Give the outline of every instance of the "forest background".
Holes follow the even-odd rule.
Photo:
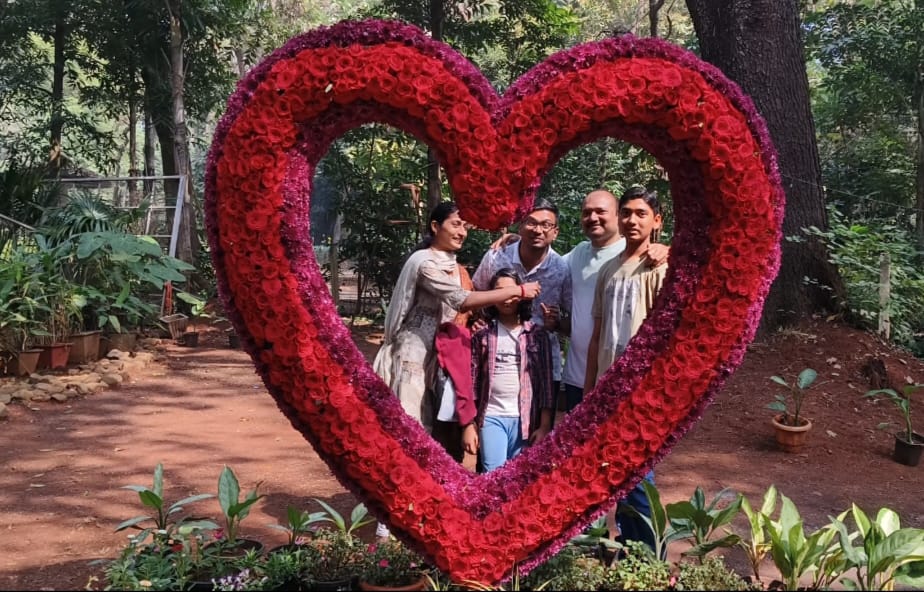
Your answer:
[[[413,23],[462,52],[482,70],[500,92],[528,69],[561,48],[614,35],[657,36],[696,52],[742,86],[763,114],[780,155],[780,168],[787,195],[783,268],[766,305],[762,331],[784,326],[815,312],[840,317],[874,330],[883,311],[890,317],[891,339],[921,356],[924,352],[924,15],[924,0],[857,1],[735,0],[263,0],[0,0],[0,215],[38,227],[49,206],[64,199],[55,179],[185,174],[187,201],[176,256],[197,266],[189,288],[208,300],[216,292],[203,231],[201,202],[204,163],[213,131],[237,80],[292,35],[346,18],[397,18]],[[316,172],[312,197],[312,235],[319,253],[353,267],[362,297],[351,315],[374,314],[390,294],[402,260],[423,231],[428,207],[451,194],[438,165],[425,145],[396,129],[372,125],[351,131],[334,144]],[[648,185],[669,197],[670,182],[656,161],[638,147],[607,138],[568,153],[544,179],[539,194],[556,202],[563,212],[556,250],[564,253],[580,240],[579,203],[588,190],[603,186],[617,193],[634,182]],[[459,258],[473,267],[494,235],[475,230]],[[888,253],[892,294],[888,301],[879,301],[880,259]],[[119,206],[144,207],[146,193],[129,183]],[[177,199],[177,180],[168,180],[162,187],[168,201]],[[92,209],[100,199],[89,189],[77,197]],[[670,224],[662,239],[670,242]]]

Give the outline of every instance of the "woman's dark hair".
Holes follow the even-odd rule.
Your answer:
[[[415,247],[412,252],[415,252],[424,249],[429,248],[432,244],[435,238],[431,228],[433,221],[441,225],[453,214],[458,212],[458,206],[452,201],[443,201],[435,207],[430,213],[427,228],[427,234]]]
[[[661,208],[656,191],[649,191],[643,186],[639,185],[635,185],[626,190],[619,199],[618,204],[620,208],[625,205],[628,201],[635,199],[642,199],[652,210],[657,215],[661,213]]]
[[[489,289],[495,289],[499,279],[504,277],[513,279],[518,286],[523,283],[518,273],[513,268],[500,268],[492,277],[489,283]],[[532,311],[533,303],[532,299],[520,299],[517,311],[520,322],[527,322],[532,316]],[[499,312],[496,306],[492,305],[483,310],[488,319],[495,319],[499,316]]]

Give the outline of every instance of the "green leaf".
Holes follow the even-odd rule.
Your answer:
[[[152,491],[147,489],[139,492],[139,496],[143,505],[149,507],[159,510],[163,509],[163,502],[162,498]]]
[[[163,498],[163,463],[158,463],[155,468],[153,478],[153,486],[152,490],[158,497]]]
[[[798,379],[798,387],[801,389],[806,389],[815,381],[817,377],[817,373],[814,369],[806,368],[799,374]]]
[[[115,528],[114,532],[118,532],[125,529],[136,525],[140,523],[148,520],[152,520],[152,516],[142,515],[126,520],[121,523]]]
[[[232,517],[231,510],[238,502],[240,491],[238,481],[231,468],[226,465],[219,477],[218,490],[218,497],[220,506],[223,512],[226,517]]]
[[[770,377],[770,380],[778,384],[787,388],[789,388],[789,384],[781,377],[775,375]]]
[[[182,499],[174,503],[170,506],[169,513],[172,513],[178,510],[182,509],[183,506],[199,501],[212,498],[215,496],[212,494],[197,494]]]
[[[338,512],[331,506],[319,498],[312,498],[322,506],[327,514],[324,520],[334,523],[341,532],[347,532],[345,521],[341,514]]]

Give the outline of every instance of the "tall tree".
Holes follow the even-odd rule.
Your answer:
[[[810,106],[808,79],[803,56],[798,0],[686,0],[704,59],[714,64],[750,95],[766,122],[779,155],[779,165],[787,200],[783,236],[800,235],[802,227],[828,228],[814,124]],[[761,332],[792,324],[815,312],[837,310],[844,293],[842,282],[834,266],[829,262],[824,245],[815,239],[802,242],[782,242],[783,257],[780,272],[765,303]]]
[[[924,110],[922,88],[924,68],[924,0],[891,0],[884,2],[847,4],[839,3],[806,15],[805,23],[807,51],[818,72],[813,101],[826,186],[837,192],[838,206],[850,220],[872,217],[909,223],[908,212],[916,210],[918,243],[924,248]]]

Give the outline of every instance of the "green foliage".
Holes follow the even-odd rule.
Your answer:
[[[362,572],[366,561],[365,548],[360,540],[344,530],[323,528],[316,531],[314,537],[304,545],[305,565],[304,573],[306,578],[313,582],[336,581],[348,579]]]
[[[131,225],[143,217],[147,210],[147,204],[143,203],[139,208],[130,210],[121,210],[114,207],[95,194],[83,191],[79,191],[68,196],[67,203],[47,210],[41,222],[40,231],[53,244],[58,244],[76,235],[92,232],[101,233],[128,232]]]
[[[921,583],[920,575],[924,572],[924,530],[915,528],[901,528],[899,516],[889,508],[881,508],[873,520],[854,503],[850,511],[858,530],[850,534],[843,520],[847,512],[832,520],[838,534],[841,551],[846,562],[845,571],[855,569],[855,579],[842,581],[848,589],[863,590],[893,590],[895,580],[912,585]],[[854,545],[859,540],[860,546]]]
[[[186,530],[200,529],[204,530],[217,529],[218,525],[213,522],[205,520],[193,520],[187,516],[178,520],[173,516],[182,511],[185,506],[195,502],[215,497],[210,494],[199,494],[186,497],[167,506],[164,497],[163,466],[161,462],[154,469],[152,486],[128,485],[122,488],[137,492],[142,505],[155,511],[155,516],[140,515],[124,521],[115,528],[115,533],[130,528],[141,530],[139,534],[133,537],[134,544],[142,544],[150,534],[154,542],[161,546],[166,546],[181,526]],[[153,522],[152,526],[142,528],[141,523]]]
[[[20,223],[33,227],[38,225],[44,214],[45,209],[51,207],[57,197],[58,184],[46,182],[44,167],[24,160],[14,153],[0,162],[0,215],[6,216]],[[5,220],[0,220],[0,261],[10,254],[6,245],[13,246],[25,239],[25,230]]]
[[[521,588],[529,590],[535,590],[542,586],[550,590],[595,590],[600,588],[606,577],[606,567],[596,558],[587,556],[581,546],[572,543],[565,546],[556,554],[521,579]]]
[[[782,423],[791,426],[800,426],[805,423],[801,415],[802,406],[808,390],[817,378],[817,372],[810,368],[805,368],[799,374],[795,381],[791,384],[779,375],[770,376],[770,380],[786,389],[786,393],[775,395],[775,401],[767,405],[768,408],[782,414]]]
[[[225,466],[219,477],[218,486],[218,498],[221,509],[224,515],[225,527],[224,536],[227,543],[233,545],[237,540],[241,521],[248,516],[252,505],[265,496],[257,494],[259,483],[241,500],[239,483],[231,467]]]
[[[118,558],[105,565],[104,572],[107,583],[105,590],[173,590],[180,589],[185,573],[179,573],[178,567],[182,567],[183,563],[177,564],[177,554],[169,547],[156,548],[148,546],[139,546],[135,541],[124,548]]]
[[[781,506],[778,519],[774,520],[771,515],[766,515],[765,525],[771,541],[770,554],[774,564],[779,571],[786,590],[796,590],[799,585],[799,580],[804,576],[825,574],[824,564],[834,551],[833,542],[836,531],[830,524],[807,534],[797,508],[789,498],[781,494]]]
[[[606,520],[606,514],[598,518],[593,522],[580,534],[572,538],[569,542],[570,545],[578,547],[588,548],[592,551],[597,551],[602,559],[605,550],[615,553],[622,548],[622,544],[612,540],[609,536],[609,531]]]
[[[301,537],[308,533],[308,527],[313,524],[323,520],[326,515],[324,512],[300,512],[296,507],[287,506],[287,522],[284,524],[278,524],[274,523],[267,525],[272,528],[286,532],[288,535],[288,545],[296,545]]]
[[[674,582],[671,573],[670,564],[665,561],[656,558],[649,547],[643,543],[635,541],[628,541],[626,555],[614,564],[607,573],[607,577],[604,586],[610,590],[665,590],[670,588]]]
[[[745,536],[741,536],[737,544],[745,553],[756,581],[760,581],[760,566],[770,549],[770,545],[766,533],[766,522],[776,506],[777,489],[772,484],[765,493],[761,506],[758,510],[753,510],[747,497],[741,496],[741,510],[746,516],[750,532]]]
[[[722,557],[707,557],[702,564],[680,563],[675,590],[693,590],[712,591],[735,590],[763,590],[761,586],[757,585],[751,586],[737,574],[726,566]]]
[[[740,536],[729,532],[718,538],[713,538],[714,533],[731,522],[740,511],[743,497],[734,493],[732,501],[719,507],[729,489],[721,490],[710,503],[706,504],[705,495],[701,487],[697,487],[690,500],[669,504],[666,509],[671,526],[676,532],[686,534],[693,547],[683,552],[684,556],[698,557],[702,563],[704,556],[716,549],[732,547],[740,543]]]
[[[388,299],[405,260],[415,243],[424,237],[428,213],[425,203],[415,209],[410,192],[401,186],[410,183],[421,184],[426,168],[426,152],[423,145],[401,133],[383,126],[367,126],[350,132],[336,142],[319,165],[319,173],[331,181],[336,189],[337,199],[336,209],[342,216],[342,238],[340,244],[340,258],[351,261],[358,278],[358,293],[362,294],[373,287],[382,298]]]
[[[379,586],[399,587],[416,583],[422,578],[425,570],[425,564],[418,554],[409,549],[399,541],[391,539],[385,542],[374,544],[367,549],[366,564],[362,576],[364,581]]]
[[[59,242],[58,248],[63,255],[60,262],[62,274],[77,286],[77,292],[84,300],[83,316],[85,329],[105,329],[118,333],[153,322],[159,311],[159,298],[166,281],[181,285],[185,280],[184,272],[190,271],[193,267],[175,258],[165,255],[160,245],[151,237],[134,235],[119,231],[84,232]]]
[[[327,503],[320,499],[314,497],[314,500],[320,504],[324,510],[316,521],[323,521],[333,523],[336,528],[336,530],[350,536],[358,529],[373,522],[372,518],[368,517],[368,512],[364,504],[358,504],[352,509],[349,521],[348,523],[343,516]]]
[[[872,390],[865,393],[864,397],[877,397],[883,395],[896,405],[902,416],[904,423],[904,432],[903,439],[909,443],[913,443],[915,441],[911,415],[911,394],[920,391],[924,391],[924,384],[912,384],[904,387],[901,394],[892,389],[882,389]],[[890,424],[885,424],[878,427],[884,427]]]
[[[924,28],[924,11],[911,9],[906,2],[837,2],[808,13],[805,18],[805,46],[813,76],[813,111],[826,189],[843,201],[842,209],[849,217],[858,219],[887,218],[902,222],[907,220],[907,210],[914,204],[915,170],[923,165],[915,160],[915,137],[906,131],[915,127],[922,87],[916,77],[924,52],[924,38],[919,34]]]
[[[885,252],[890,257],[891,276],[890,298],[887,308],[891,325],[891,340],[921,354],[924,343],[915,341],[924,331],[924,272],[918,258],[924,254],[916,249],[912,233],[896,221],[871,219],[863,222],[852,223],[835,209],[829,206],[828,213],[830,230],[823,231],[813,226],[802,230],[807,235],[821,238],[827,249],[831,263],[836,266],[847,288],[847,307],[858,324],[865,329],[877,328],[879,313],[879,301],[880,257]],[[791,237],[786,240],[801,241],[800,237]]]

